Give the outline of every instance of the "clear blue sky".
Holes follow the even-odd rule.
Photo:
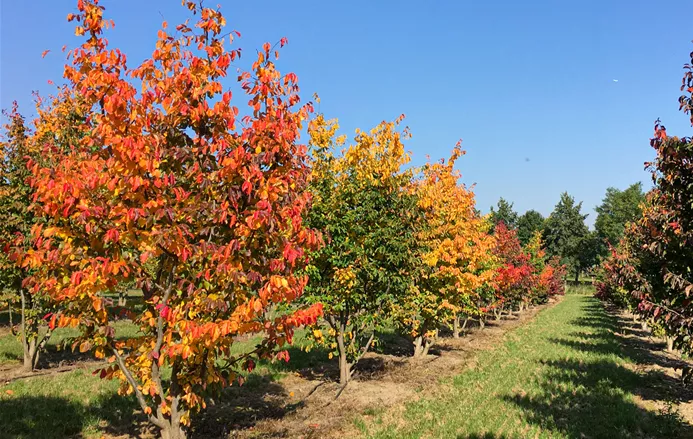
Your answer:
[[[477,205],[484,212],[502,196],[513,202],[520,213],[533,208],[548,216],[563,190],[582,200],[591,225],[595,209],[608,186],[623,188],[639,180],[649,186],[649,177],[642,165],[654,156],[648,143],[654,119],[661,116],[670,134],[691,135],[687,117],[677,111],[682,66],[693,48],[691,27],[685,24],[690,14],[690,0],[594,0],[572,1],[545,0],[445,1],[275,1],[251,2],[208,0],[209,5],[220,3],[231,27],[244,35],[236,42],[246,53],[239,66],[247,68],[260,44],[287,36],[290,44],[282,51],[279,69],[297,73],[305,101],[316,91],[322,98],[320,109],[329,117],[338,117],[345,133],[352,134],[355,127],[367,128],[405,113],[414,137],[407,143],[418,165],[428,153],[433,158],[446,156],[460,137],[468,154],[458,163],[467,184],[476,183]],[[16,98],[26,113],[33,114],[31,91],[51,92],[48,79],[60,80],[63,62],[62,45],[73,46],[77,41],[64,17],[75,8],[76,0],[1,0],[0,105],[6,109]],[[162,17],[174,25],[186,15],[178,0],[103,0],[108,16],[116,20],[116,29],[109,34],[111,44],[127,52],[131,66],[150,55]],[[40,55],[45,49],[53,50],[44,60]]]

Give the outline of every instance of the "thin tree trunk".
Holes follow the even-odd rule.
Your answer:
[[[351,365],[348,360],[346,344],[344,336],[345,336],[345,325],[340,321],[338,326],[337,323],[331,315],[331,321],[337,330],[336,338],[339,354],[340,382],[340,384],[345,385],[348,383],[351,377]]]
[[[674,346],[674,337],[667,336],[666,338],[667,350],[670,353],[674,351],[673,344]]]
[[[35,331],[36,333],[35,323],[27,321],[27,307],[31,307],[31,299],[27,295],[25,291],[21,289],[21,335],[23,351],[23,369],[28,372],[33,371],[38,361],[36,337]]]
[[[185,411],[179,410],[181,390],[178,379],[180,374],[180,364],[177,360],[172,366],[172,370],[169,396],[171,397],[170,404],[170,414],[168,419],[164,416],[160,409],[157,412],[158,418],[163,421],[165,427],[161,431],[162,439],[186,439],[186,435],[181,422],[181,418]],[[156,379],[160,385],[160,376],[157,368]]]
[[[576,269],[575,272],[575,286],[578,286],[579,279],[579,275],[580,273],[579,269]]]
[[[418,358],[422,356],[423,352],[423,348],[424,340],[423,335],[418,335],[414,340],[413,342],[414,346],[414,353],[413,357]]]
[[[453,321],[453,338],[459,338],[460,334],[460,316],[456,315]]]
[[[435,341],[437,338],[438,330],[436,330],[433,336],[434,337],[427,337],[424,342],[424,345],[422,355],[424,357],[428,355],[429,353],[430,348],[434,345]]]
[[[483,317],[481,318],[479,318],[479,325],[480,329],[484,329],[485,325],[485,321]]]
[[[36,368],[38,361],[38,356],[36,340],[35,338],[30,338],[24,348],[23,369],[26,371],[32,371]]]
[[[10,330],[12,334],[12,335],[16,335],[16,332],[14,327],[13,318],[12,306],[12,302],[11,299],[8,303],[9,322]]]
[[[127,292],[121,292],[123,291],[119,292],[118,302],[118,306],[121,307],[125,307],[127,303]]]
[[[340,380],[340,384],[346,385],[350,381],[351,375],[351,366],[348,361],[347,354],[340,349],[339,356]]]
[[[460,334],[464,332],[469,321],[469,318],[465,318],[463,321],[461,327],[460,324],[460,318],[461,317],[457,316],[454,322],[453,327],[453,337],[456,338],[460,338]]]

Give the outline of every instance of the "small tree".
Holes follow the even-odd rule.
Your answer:
[[[48,305],[42,293],[32,295],[25,289],[24,280],[30,275],[30,270],[16,263],[18,256],[27,252],[31,245],[31,227],[39,221],[29,210],[33,193],[28,180],[31,174],[27,166],[27,160],[33,155],[28,147],[27,134],[24,119],[19,113],[16,101],[8,114],[9,122],[5,127],[5,138],[0,144],[2,157],[0,159],[0,242],[4,250],[0,253],[0,285],[11,316],[13,306],[18,306],[20,310],[20,329],[19,334],[23,350],[23,368],[28,371],[35,369],[38,363],[41,352],[51,335],[51,330],[42,331],[42,318],[48,311]]]
[[[522,248],[515,230],[507,228],[503,222],[496,224],[495,235],[496,245],[494,251],[496,256],[499,260],[500,265],[497,269],[496,278],[496,286],[500,301],[499,306],[494,309],[496,318],[500,318],[500,313],[504,307],[511,311],[517,306],[521,312],[531,301],[536,282],[535,268],[532,264],[532,256]]]
[[[109,49],[102,33],[109,25],[97,0],[78,0],[78,12],[67,17],[77,22],[76,33],[87,37],[83,45],[69,52],[71,63],[65,66],[66,85],[54,103],[42,108],[30,146],[52,157],[52,166],[32,161],[35,212],[50,222],[32,229],[35,248],[22,261],[36,271],[29,284],[33,296],[43,292],[61,306],[61,314],[52,316],[50,326],[72,326],[81,329],[73,347],[109,359],[111,365],[101,370],[101,377],[121,379],[121,393],[133,393],[149,421],[158,428],[163,439],[183,438],[192,413],[206,406],[205,398],[237,380],[241,369],[252,370],[257,357],[288,359],[288,352],[276,349],[291,342],[295,326],[316,322],[321,306],[270,317],[266,311],[276,304],[289,303],[300,297],[308,278],[296,272],[305,262],[305,249],[313,248],[319,239],[303,225],[302,216],[309,201],[306,147],[297,143],[302,123],[307,119],[311,106],[300,106],[295,74],[281,75],[272,61],[272,45],[265,44],[250,72],[238,77],[251,105],[240,132],[236,130],[239,110],[230,105],[231,91],[224,91],[221,82],[239,51],[228,51],[222,31],[225,21],[220,12],[189,1],[183,3],[200,18],[193,26],[178,25],[175,37],[168,34],[165,22],[152,57],[133,69],[126,66],[124,53]],[[144,306],[127,305],[125,311],[140,328],[141,336],[118,341],[108,307],[113,303],[108,294],[131,281],[143,291]],[[240,336],[263,333],[262,342],[238,354],[230,350]],[[68,139],[60,135],[69,129],[81,134]],[[69,114],[86,115],[75,120]]]
[[[319,330],[312,332],[318,341],[330,347],[339,359],[341,384],[346,385],[352,377],[353,367],[372,345],[378,325],[383,322],[398,297],[410,291],[415,270],[418,244],[415,235],[416,225],[421,222],[416,198],[409,189],[412,173],[401,169],[410,159],[404,149],[400,133],[396,128],[402,118],[393,123],[381,123],[369,133],[358,130],[353,144],[339,153],[344,137],[335,138],[338,127],[336,121],[326,121],[320,114],[309,126],[313,156],[313,175],[311,185],[314,203],[307,220],[310,226],[323,232],[326,245],[311,254],[310,281],[305,300],[311,303],[322,303],[329,330],[326,334]]]
[[[418,195],[420,208],[425,212],[425,222],[418,225],[418,238],[421,245],[422,274],[418,276],[411,292],[402,296],[396,307],[399,321],[414,339],[414,357],[426,356],[437,337],[438,327],[457,319],[459,315],[478,316],[477,291],[491,280],[494,274],[493,238],[487,233],[487,223],[475,211],[474,194],[459,183],[460,173],[454,170],[455,162],[463,153],[458,143],[447,162],[430,163],[424,166],[421,178],[413,187]]]

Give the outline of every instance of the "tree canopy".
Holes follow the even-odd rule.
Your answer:
[[[597,216],[595,223],[595,229],[600,242],[599,253],[604,256],[608,253],[608,246],[617,246],[624,233],[625,229],[627,223],[637,220],[641,214],[641,204],[645,202],[645,194],[642,188],[642,184],[638,182],[623,190],[611,187],[607,189],[606,194],[601,204],[596,208]]]
[[[561,262],[569,267],[572,272],[578,273],[584,269],[584,265],[581,261],[581,252],[584,248],[585,241],[589,236],[589,230],[585,222],[587,215],[581,213],[582,202],[576,203],[573,197],[564,191],[554,210],[546,220],[543,236],[546,251],[549,256],[557,256],[561,258]]]
[[[490,218],[492,226],[495,227],[498,223],[503,222],[509,229],[516,229],[518,225],[518,213],[513,209],[514,203],[509,202],[502,197],[501,197],[497,203],[496,209],[492,206],[490,209]]]
[[[545,219],[542,214],[535,210],[529,210],[520,216],[517,222],[517,235],[522,245],[527,245],[534,236],[536,232],[542,232],[544,227]]]

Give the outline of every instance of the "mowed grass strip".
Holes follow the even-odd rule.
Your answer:
[[[480,353],[475,367],[442,384],[436,397],[422,399],[408,404],[404,411],[388,411],[354,420],[361,437],[384,438],[684,438],[693,438],[693,431],[676,413],[645,410],[634,402],[635,394],[662,380],[661,373],[638,374],[627,366],[634,364],[633,356],[612,331],[617,330],[615,321],[591,295],[571,294],[554,307],[543,311],[531,322],[508,334],[503,344],[494,349]]]

